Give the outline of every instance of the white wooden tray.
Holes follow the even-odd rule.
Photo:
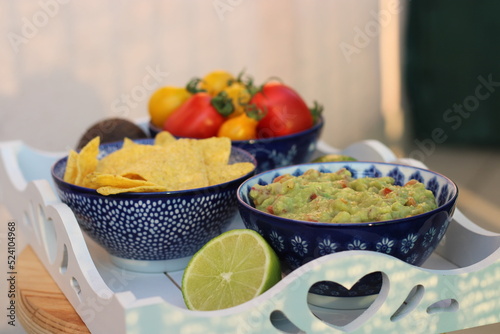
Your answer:
[[[179,289],[182,271],[159,274],[144,274],[126,271],[114,266],[105,251],[82,233],[71,210],[59,200],[54,190],[50,175],[50,168],[53,162],[66,153],[51,153],[38,151],[18,141],[0,143],[0,203],[4,203],[20,228],[24,238],[37,254],[44,265],[92,333],[333,333],[439,333],[500,322],[500,235],[481,229],[457,210],[442,243],[423,267],[415,267],[387,255],[372,252],[352,251],[332,254],[310,262],[295,271],[265,293],[254,300],[230,309],[207,312],[194,312],[186,309]],[[368,308],[340,310],[315,307],[307,303],[308,288],[317,281],[330,280],[350,287],[362,276],[377,271],[383,272],[383,285],[379,295]],[[321,141],[318,145],[318,153],[343,153],[363,160],[397,162],[422,166],[417,160],[399,159],[384,145],[377,141],[367,140],[352,145],[342,150],[330,147]],[[243,227],[240,217],[236,217],[229,228]]]

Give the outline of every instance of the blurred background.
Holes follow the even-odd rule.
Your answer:
[[[497,43],[493,41],[500,31],[500,22],[497,15],[500,3],[494,0],[469,1],[465,0],[305,0],[211,0],[126,1],[10,0],[0,4],[0,141],[21,140],[36,148],[53,151],[64,151],[74,147],[85,130],[95,122],[108,117],[122,117],[134,120],[147,119],[147,100],[156,88],[167,85],[185,85],[190,78],[202,76],[215,69],[224,69],[236,74],[245,69],[259,83],[270,77],[278,77],[298,91],[311,106],[314,100],[323,104],[326,123],[322,140],[334,147],[343,148],[354,142],[366,139],[379,139],[401,156],[415,158],[455,180],[461,188],[459,207],[477,223],[490,230],[500,231],[500,197],[497,190],[500,183],[500,67]]]
[[[296,89],[310,105],[315,99],[324,105],[326,121],[324,140],[338,148],[368,137],[384,139],[387,119],[382,108],[382,80],[395,79],[398,63],[382,64],[385,50],[394,57],[400,12],[404,9],[400,1],[382,1],[383,6],[392,5],[393,9],[381,9],[377,0],[290,1],[200,0],[138,1],[87,1],[80,3],[63,0],[32,1],[3,1],[0,20],[2,26],[0,80],[1,140],[21,139],[42,149],[63,150],[76,144],[77,139],[89,125],[105,117],[119,116],[134,119],[146,117],[149,94],[162,85],[184,85],[193,77],[200,77],[215,69],[224,69],[236,74],[245,69],[259,83],[275,75]],[[393,44],[389,47],[382,47],[381,40],[387,29]],[[399,95],[399,84],[393,82],[393,96]],[[382,76],[381,65],[390,66]]]

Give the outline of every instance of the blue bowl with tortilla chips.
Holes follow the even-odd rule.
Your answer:
[[[58,194],[62,201],[70,207],[83,231],[94,241],[108,252],[113,263],[125,269],[143,272],[160,272],[180,270],[184,268],[193,254],[212,238],[223,232],[237,212],[236,188],[247,178],[254,174],[256,163],[255,158],[244,150],[226,145],[228,164],[235,166],[241,163],[250,164],[242,174],[229,180],[219,179],[222,174],[230,174],[230,170],[214,169],[213,175],[218,183],[202,186],[192,189],[147,192],[138,187],[137,192],[117,192],[116,190],[103,194],[92,188],[73,184],[64,180],[68,160],[68,156],[57,161],[52,168],[52,175]],[[122,175],[136,173],[138,178],[148,173],[133,169],[127,161],[119,162],[119,151],[124,145],[124,141],[99,145],[98,160],[101,162],[115,154],[117,156],[115,169],[124,168]],[[126,141],[125,145],[134,146],[133,151],[149,151],[154,142],[151,138],[133,141]],[[177,153],[183,157],[178,169],[189,169],[191,165],[199,166],[197,161],[184,150]],[[151,158],[136,156],[137,160],[134,166],[157,164],[166,157],[161,155]],[[114,180],[116,189],[121,179],[108,176]],[[173,150],[168,156],[174,161]],[[182,181],[179,177],[171,182]],[[134,147],[140,145],[145,147]]]

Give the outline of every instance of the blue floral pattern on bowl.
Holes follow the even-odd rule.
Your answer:
[[[204,188],[171,192],[141,193],[128,193],[106,196],[100,195],[93,189],[76,186],[62,181],[67,161],[66,157],[56,162],[52,168],[52,175],[58,194],[62,201],[71,208],[81,228],[95,241],[112,255],[122,259],[149,261],[154,260],[170,260],[191,256],[208,241],[222,232],[237,212],[236,191],[241,182],[253,174],[253,172],[234,180],[225,183]],[[233,147],[230,156],[230,163],[241,162],[256,163],[254,157],[244,150]],[[100,145],[100,158],[122,147],[122,142]],[[141,144],[153,144],[153,139],[137,140]]]
[[[286,267],[292,270],[315,258],[337,252],[353,250],[367,250],[387,254],[413,265],[420,266],[431,254],[446,232],[454,210],[458,192],[456,185],[447,177],[429,170],[398,164],[355,161],[346,162],[312,163],[280,168],[256,175],[243,182],[237,192],[240,214],[246,227],[257,231],[270,243]],[[254,184],[266,185],[272,182],[276,176],[287,174],[300,175],[309,169],[313,169],[330,172],[335,172],[345,167],[359,177],[368,176],[393,176],[397,183],[402,185],[414,178],[419,180],[435,193],[439,207],[433,211],[412,217],[383,222],[343,224],[321,223],[296,221],[272,215],[255,209],[248,196],[250,190]],[[362,296],[379,292],[382,277],[380,273],[373,273],[365,277],[349,290],[330,282],[319,282],[312,287],[311,292],[333,296]]]
[[[383,176],[381,171],[376,168],[375,165],[373,165],[371,166],[365,170],[364,171],[363,175],[366,177],[381,177]]]
[[[422,183],[424,183],[424,180],[419,171],[416,171],[410,175],[409,179],[414,179]]]
[[[387,176],[392,177],[394,180],[395,185],[399,185],[400,186],[404,185],[405,181],[405,175],[402,173],[398,167],[396,167],[387,173]]]

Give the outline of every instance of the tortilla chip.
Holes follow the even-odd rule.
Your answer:
[[[154,145],[165,146],[171,143],[176,141],[176,139],[173,135],[166,131],[161,131],[163,132],[158,133],[155,138],[154,141]]]
[[[99,146],[99,136],[93,139],[78,153],[70,151],[64,177],[65,181],[75,184],[95,189],[101,194],[108,195],[126,192],[145,192],[174,191],[200,188],[226,182],[241,177],[254,169],[254,165],[250,163],[239,163],[228,165],[229,158],[231,151],[231,142],[229,138],[217,137],[205,139],[177,139],[167,132],[161,132],[156,136],[154,145],[139,144],[127,138],[123,139],[123,147],[98,160]]]
[[[166,187],[155,185],[153,186],[141,186],[129,188],[124,188],[108,186],[97,188],[97,192],[103,195],[109,195],[122,193],[135,192],[160,192],[167,191]]]
[[[82,180],[81,185],[81,186],[93,189],[97,189],[98,187],[98,186],[94,181],[93,174],[95,173],[91,173],[87,175],[86,175],[84,179]]]
[[[74,184],[81,186],[86,186],[86,176],[89,174],[94,172],[97,166],[98,162],[98,155],[99,151],[100,137],[98,136],[93,139],[86,145],[82,149],[78,154],[77,164],[76,167],[77,171],[75,180]]]
[[[254,164],[247,162],[242,162],[229,165],[214,165],[207,168],[207,172],[210,185],[214,185],[224,183],[236,179],[245,175],[252,171],[255,167]]]
[[[132,140],[126,137],[123,140],[122,150],[124,148],[126,148],[132,146],[141,145],[137,143],[136,143]]]
[[[122,176],[129,179],[136,180],[140,180],[145,181],[144,177],[138,174],[132,173],[125,173],[127,174],[123,174]]]
[[[198,146],[189,141],[184,141],[178,140],[163,147],[157,152],[152,151],[144,155],[142,159],[131,165],[126,169],[122,175],[131,173],[140,175],[146,180],[153,183],[167,187],[168,191],[183,190],[204,187],[208,186],[208,179],[202,153],[200,151]]]
[[[111,153],[100,160],[98,165],[95,171],[104,174],[113,174],[120,175],[124,174],[129,167],[139,161],[143,160],[144,156],[148,154],[161,154],[162,147],[151,145],[140,145],[135,143],[133,144],[128,144],[124,147]]]
[[[77,176],[78,153],[76,151],[72,150],[71,150],[68,155],[65,172],[64,175],[63,180],[66,182],[74,184],[75,181]]]
[[[157,184],[141,179],[137,178],[130,178],[118,175],[110,174],[93,174],[93,182],[98,188],[106,186],[125,188],[131,188],[141,186],[157,186]]]
[[[226,137],[210,137],[212,138],[200,139],[180,139],[177,141],[189,141],[192,145],[196,145],[203,154],[205,164],[209,165],[228,164],[229,158],[231,151],[231,140]]]

